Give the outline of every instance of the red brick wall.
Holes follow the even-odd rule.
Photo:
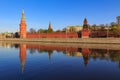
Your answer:
[[[83,29],[82,32],[82,37],[88,37],[89,39],[90,31],[89,29]]]
[[[91,34],[87,31],[83,31],[82,34],[82,36],[89,36]]]
[[[67,38],[65,37],[70,38],[78,38],[78,34],[76,33],[66,33],[68,34],[64,33],[27,33],[27,38]]]

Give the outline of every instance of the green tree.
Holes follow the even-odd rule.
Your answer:
[[[120,36],[120,26],[113,26],[112,25],[111,30],[114,34],[115,35]]]
[[[53,31],[53,29],[48,29],[47,31],[48,33],[52,33]]]
[[[37,29],[39,30],[36,32],[40,33],[44,33],[45,30],[41,29]]]
[[[36,32],[41,33],[47,33],[49,31],[46,29],[40,29]]]

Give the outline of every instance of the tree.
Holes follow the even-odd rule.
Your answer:
[[[53,28],[52,30],[51,28],[47,30],[48,33],[52,33],[53,32]]]
[[[36,30],[32,28],[30,28],[30,33],[36,33]]]
[[[113,35],[120,36],[120,26],[113,26],[112,25],[111,30],[111,31],[115,34]]]
[[[96,24],[92,24],[94,25],[90,26],[90,30],[97,30],[97,25]]]
[[[57,30],[54,32],[63,32],[61,30]]]
[[[40,33],[44,33],[46,31],[44,29],[40,29],[36,32]]]
[[[15,38],[20,38],[20,36],[18,32],[17,31],[14,35]]]
[[[45,29],[40,29],[36,32],[41,33],[52,33],[53,31],[53,29],[47,29],[49,30]]]

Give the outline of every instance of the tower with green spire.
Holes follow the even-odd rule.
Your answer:
[[[24,14],[24,8],[22,11],[22,15],[20,25],[20,38],[26,38],[26,22]]]
[[[52,27],[51,22],[49,22],[48,31],[48,33],[52,33],[53,31]]]
[[[81,37],[84,38],[89,38],[90,34],[90,31],[88,26],[88,22],[86,18],[85,17],[83,24],[83,28],[81,32]]]
[[[83,28],[88,28],[88,22],[86,18],[84,20]]]

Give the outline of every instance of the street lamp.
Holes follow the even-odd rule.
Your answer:
[[[2,36],[0,32],[0,39],[2,39]]]
[[[109,36],[109,26],[107,26],[107,39]]]
[[[67,27],[66,29],[66,39],[67,37]]]

